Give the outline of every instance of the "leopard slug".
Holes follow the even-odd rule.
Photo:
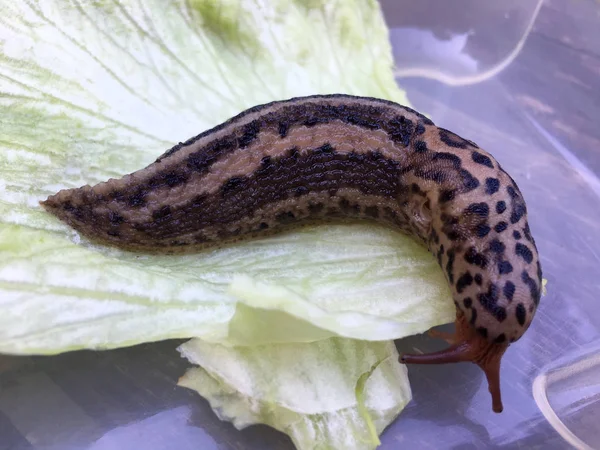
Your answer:
[[[493,157],[476,144],[442,128],[414,110],[386,100],[344,95],[320,95],[289,99],[253,107],[222,124],[168,150],[147,168],[96,185],[63,190],[41,202],[44,208],[93,241],[133,251],[168,252],[197,249],[233,240],[282,230],[293,224],[345,218],[374,220],[413,236],[435,256],[449,283],[457,311],[455,335],[445,337],[450,344],[447,349],[429,354],[403,354],[400,360],[405,363],[447,363],[470,360],[486,373],[494,412],[502,412],[499,374],[501,359],[509,344],[518,340],[529,327],[540,300],[542,275],[537,249],[527,221],[526,205],[518,186]]]

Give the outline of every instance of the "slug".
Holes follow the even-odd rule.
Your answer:
[[[513,179],[491,155],[474,143],[436,125],[413,109],[385,100],[345,95],[317,95],[286,100],[253,107],[216,127],[170,149],[149,166],[131,174],[95,185],[63,190],[41,202],[44,208],[91,240],[131,251],[168,252],[195,250],[243,238],[277,232],[294,224],[347,218],[374,220],[413,236],[435,256],[450,285],[456,310],[456,334],[442,336],[451,344],[447,349],[429,354],[402,354],[402,363],[429,364],[469,361],[478,365],[486,375],[494,412],[501,412],[500,361],[507,348],[527,331],[540,301],[542,277],[539,255],[528,224],[525,200]]]

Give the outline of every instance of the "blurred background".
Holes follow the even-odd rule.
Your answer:
[[[475,366],[413,367],[409,370],[414,399],[382,437],[382,450],[401,447],[470,449],[481,448],[600,448],[600,433],[594,428],[600,421],[600,179],[600,2],[593,0],[507,0],[503,1],[459,0],[381,0],[381,4],[390,32],[398,84],[405,90],[413,107],[434,117],[436,124],[467,137],[492,153],[517,180],[526,198],[548,288],[535,322],[518,351],[509,352],[503,361],[504,414],[492,414],[484,378]],[[46,358],[4,358],[0,360],[0,450],[88,448],[99,449],[130,448],[159,449],[293,449],[290,439],[262,425],[241,431],[215,417],[207,402],[192,392],[173,385],[188,365],[172,351],[178,342],[169,341],[100,353],[83,351]],[[417,348],[425,352],[444,345],[422,336],[397,341],[399,350]]]

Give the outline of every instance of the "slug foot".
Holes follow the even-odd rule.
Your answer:
[[[489,341],[474,330],[468,323],[462,313],[457,312],[456,324],[456,331],[454,335],[433,330],[429,332],[429,336],[443,339],[451,345],[447,349],[427,354],[401,354],[400,362],[407,364],[441,364],[461,362],[471,362],[479,366],[486,376],[490,393],[492,398],[492,410],[499,414],[503,409],[500,386],[500,371],[501,359],[509,344],[504,343],[494,343]]]

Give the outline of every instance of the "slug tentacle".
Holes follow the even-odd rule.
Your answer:
[[[404,362],[427,363],[471,361],[481,366],[488,378],[496,411],[501,409],[499,381],[500,359],[509,344],[518,340],[527,330],[537,309],[542,289],[542,274],[538,252],[528,224],[524,198],[513,179],[491,155],[474,143],[438,126],[411,108],[381,99],[343,95],[318,95],[273,102],[251,108],[220,125],[170,149],[146,168],[96,185],[60,191],[40,203],[45,209],[93,241],[131,251],[170,253],[192,251],[250,237],[270,234],[297,224],[344,218],[375,220],[413,237],[434,255],[448,280],[457,310],[457,334],[449,350],[432,355],[405,355]]]
[[[502,357],[508,347],[508,343],[498,344],[489,342],[469,326],[463,314],[458,313],[456,320],[456,333],[453,338],[453,343],[447,348],[443,350],[426,354],[402,354],[400,358],[401,362],[409,364],[441,364],[461,362],[471,362],[479,366],[485,374],[492,399],[492,407],[494,412],[499,413],[503,411],[500,384],[500,366]],[[446,341],[447,337],[442,337],[443,333],[435,333]]]

